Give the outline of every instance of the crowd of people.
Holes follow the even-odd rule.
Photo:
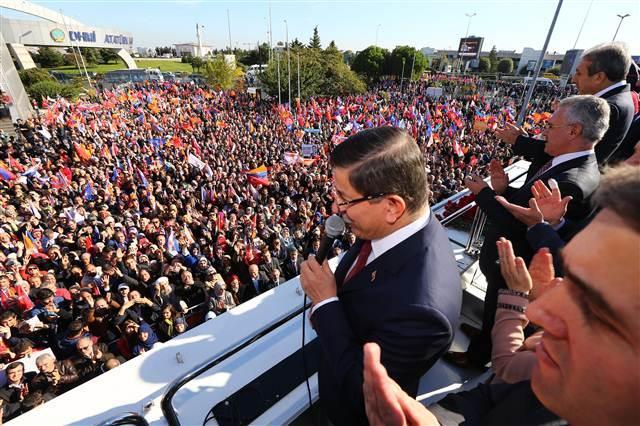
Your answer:
[[[511,148],[494,135],[493,129],[515,119],[520,95],[509,84],[485,82],[474,77],[455,77],[436,74],[408,84],[386,79],[364,95],[339,98],[312,98],[287,108],[243,93],[214,91],[203,85],[170,82],[124,85],[72,103],[63,99],[48,100],[32,119],[17,122],[17,136],[0,134],[0,356],[7,367],[0,397],[4,402],[4,419],[9,419],[151,349],[158,342],[164,342],[298,275],[302,260],[318,251],[323,221],[331,213],[331,181],[328,153],[347,137],[363,129],[382,126],[402,127],[416,140],[426,160],[432,205],[464,189],[464,178],[472,173],[488,174],[492,158],[507,164],[512,156]],[[525,127],[537,134],[549,117],[553,101],[570,93],[572,89],[537,90]],[[357,239],[349,232],[334,248],[332,256],[349,249]],[[431,96],[429,87],[443,87],[444,95]],[[468,88],[452,96],[455,86]],[[33,357],[36,365],[25,362]]]

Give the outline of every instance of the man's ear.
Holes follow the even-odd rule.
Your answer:
[[[384,210],[385,220],[390,224],[395,224],[404,213],[406,210],[406,205],[405,200],[401,197],[397,195],[389,195],[391,196],[386,196],[382,202],[384,203]]]

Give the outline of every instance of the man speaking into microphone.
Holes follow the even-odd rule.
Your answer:
[[[460,277],[445,230],[431,213],[428,204],[428,185],[423,157],[415,141],[403,130],[390,127],[381,127],[366,130],[353,135],[334,149],[330,157],[334,182],[333,195],[333,212],[340,215],[358,238],[356,242],[340,261],[334,276],[325,260],[321,266],[312,256],[301,265],[301,283],[312,304],[311,319],[322,348],[318,377],[321,407],[334,425],[367,424],[363,395],[363,344],[374,341],[382,347],[382,362],[391,377],[411,396],[416,397],[420,378],[450,346],[458,323],[462,297]]]

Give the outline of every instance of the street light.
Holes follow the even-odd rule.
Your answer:
[[[478,14],[474,13],[470,14],[465,13],[465,17],[466,15],[468,18],[468,24],[466,32],[465,38],[468,37],[471,20],[471,18],[472,18]]]
[[[617,15],[620,19],[620,21],[617,28],[613,38],[612,41],[615,41],[617,35],[623,20],[627,17],[631,16],[628,13],[624,15],[617,14]]]
[[[401,80],[400,89],[400,93],[402,93],[402,89],[404,76],[405,60],[405,58],[402,58],[402,69]]]
[[[376,34],[375,43],[375,47],[378,47],[378,40],[379,30],[381,26],[381,24],[378,24],[376,27]]]
[[[290,50],[288,40],[288,24],[286,19],[284,20],[286,32],[286,46],[287,50],[288,68],[288,97],[289,109],[291,112],[291,71],[290,54]]]

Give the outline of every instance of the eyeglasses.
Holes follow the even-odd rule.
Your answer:
[[[569,127],[573,125],[573,124],[558,125],[554,125],[553,123],[548,122],[546,126],[546,129],[549,130],[556,129],[564,127]]]
[[[337,200],[343,199],[336,193],[335,189],[332,190],[333,196],[337,206],[340,208],[347,208],[355,204],[366,201],[370,201],[374,199],[382,197],[388,194],[383,192],[368,195],[358,198],[351,200],[347,200],[339,201]]]

